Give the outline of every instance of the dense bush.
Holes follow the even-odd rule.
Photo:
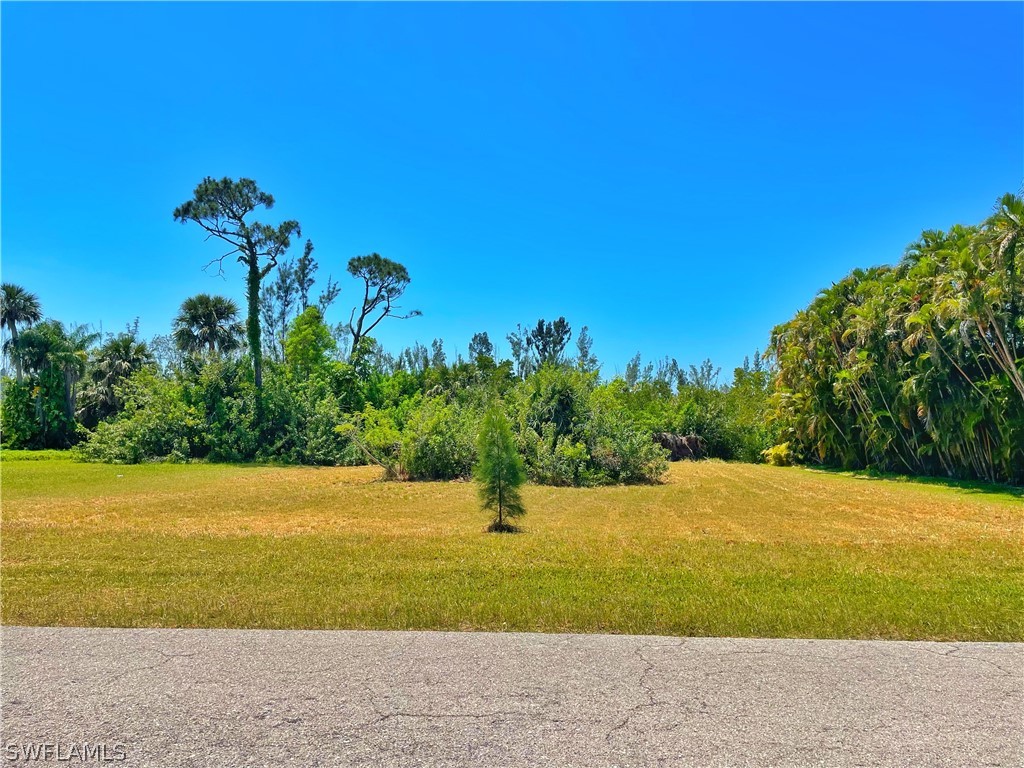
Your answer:
[[[468,479],[477,458],[477,440],[482,414],[495,405],[505,412],[527,475],[537,483],[577,486],[657,482],[666,470],[666,453],[653,439],[654,432],[695,432],[705,437],[712,456],[758,459],[771,442],[763,427],[768,377],[759,370],[738,371],[734,387],[718,387],[709,362],[685,376],[675,363],[640,369],[638,357],[625,376],[602,382],[586,335],[575,360],[563,356],[570,329],[566,322],[540,323],[521,334],[514,360],[495,360],[494,348],[483,333],[474,337],[470,362],[459,358],[449,364],[439,339],[428,348],[417,345],[393,359],[372,338],[362,337],[346,361],[317,307],[307,306],[285,324],[280,309],[268,314],[276,325],[262,364],[262,387],[257,387],[253,365],[244,353],[230,302],[208,297],[185,303],[176,323],[175,354],[168,355],[166,340],[154,340],[159,362],[131,328],[88,353],[81,330],[69,332],[57,323],[40,324],[38,332],[24,334],[42,351],[30,359],[31,384],[7,384],[2,410],[5,444],[29,446],[66,445],[81,433],[89,437],[77,453],[84,460],[117,462],[176,461],[274,462],[325,465],[373,462],[383,467],[388,477],[415,480]],[[74,384],[85,382],[77,414],[93,428],[86,432],[74,421]]]
[[[729,389],[686,385],[675,392],[667,382],[614,380],[600,384],[596,374],[570,365],[544,365],[520,381],[510,375],[510,366],[482,360],[482,366],[462,362],[416,373],[404,370],[385,371],[307,356],[301,371],[294,360],[265,361],[263,392],[257,393],[249,364],[242,358],[208,356],[191,359],[168,376],[148,366],[117,386],[118,414],[98,425],[78,454],[88,460],[126,462],[154,460],[268,461],[328,465],[376,462],[392,476],[412,480],[442,480],[469,477],[476,458],[476,440],[482,413],[493,401],[503,402],[529,477],[540,484],[580,486],[658,482],[666,470],[666,453],[651,437],[657,431],[695,432],[706,437],[712,456],[762,459],[760,453],[770,445],[764,426],[765,386]],[[3,406],[13,414],[25,409],[25,392],[14,390]],[[739,370],[737,378],[754,376]]]
[[[441,398],[425,398],[410,415],[401,438],[400,463],[409,479],[420,480],[439,480],[469,477],[476,459],[475,439],[479,417],[469,409],[453,403],[447,403]]]
[[[821,292],[806,309],[773,330],[773,347],[778,360],[775,417],[782,436],[798,459],[849,468],[1024,483],[1024,200],[1008,194],[1000,200],[996,213],[979,226],[953,226],[948,232],[928,230],[906,252],[899,264],[856,271]]]
[[[282,374],[268,376],[262,398],[258,398],[248,368],[239,362],[213,360],[194,370],[189,378],[167,379],[148,369],[136,373],[118,390],[125,406],[113,420],[100,423],[88,442],[79,448],[80,455],[87,460],[110,461],[131,463],[156,459],[183,461],[194,459],[237,462],[256,461],[276,461],[305,464],[329,464],[352,463],[356,458],[348,444],[334,429],[344,416],[328,382],[322,378],[294,379]]]
[[[206,431],[206,423],[200,411],[186,403],[181,384],[161,377],[151,369],[142,369],[119,387],[118,395],[123,403],[123,409],[112,421],[100,422],[90,439],[77,447],[77,455],[84,460],[117,463],[135,463],[160,459],[178,461],[185,461],[201,453]]]
[[[35,398],[33,394],[33,386],[26,382],[16,382],[12,379],[4,379],[2,383],[3,391],[2,409],[0,409],[0,429],[5,446],[13,448],[27,448],[38,449],[43,447],[40,420],[36,414]]]
[[[12,448],[47,449],[71,447],[87,434],[74,419],[72,405],[69,401],[67,381],[64,372],[56,368],[45,368],[29,381],[18,382],[8,379],[3,380],[3,401],[0,410],[0,427],[5,445]]]
[[[547,423],[542,426],[540,434],[529,428],[520,433],[518,443],[525,458],[528,476],[535,482],[550,485],[573,485],[577,486],[598,484],[600,479],[590,466],[590,455],[585,444],[566,434],[559,435],[554,424]]]
[[[588,429],[590,452],[598,477],[609,482],[625,484],[633,484],[657,482],[667,469],[666,451],[651,439],[651,433],[631,422],[626,414],[621,411],[596,409]]]
[[[255,390],[249,368],[237,360],[211,359],[190,366],[191,375],[181,376],[182,398],[200,418],[205,427],[201,435],[194,441],[191,458],[207,458],[214,461],[250,461],[256,458],[262,445],[258,428]]]
[[[766,463],[776,466],[791,466],[794,462],[794,455],[788,442],[772,446],[772,447],[763,451],[762,456]]]
[[[653,442],[651,424],[660,423],[643,407],[637,407],[637,401],[649,407],[654,401],[642,394],[634,400],[630,389],[620,379],[598,387],[596,374],[566,367],[544,366],[517,387],[512,407],[518,413],[515,420],[520,448],[525,458],[528,475],[536,482],[554,485],[595,485],[611,483],[657,482],[666,469],[664,451]]]

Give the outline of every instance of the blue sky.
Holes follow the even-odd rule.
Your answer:
[[[921,230],[980,221],[1003,192],[1019,190],[1024,176],[1024,4],[936,4],[418,4],[40,4],[4,2],[2,13],[2,277],[38,293],[49,316],[117,331],[138,316],[144,336],[166,332],[181,300],[202,290],[244,298],[241,266],[229,266],[225,281],[201,270],[218,251],[195,226],[174,224],[170,213],[205,175],[253,178],[278,199],[265,221],[296,218],[316,245],[321,277],[339,276],[344,291],[329,320],[347,319],[357,285],[343,273],[349,257],[374,251],[407,264],[413,279],[405,305],[423,310],[422,318],[381,325],[377,337],[390,349],[443,337],[450,355],[480,329],[501,340],[517,324],[565,315],[575,329],[588,324],[606,375],[622,370],[633,353],[694,363],[709,356],[727,371],[767,341],[771,329],[852,268],[895,261]]]

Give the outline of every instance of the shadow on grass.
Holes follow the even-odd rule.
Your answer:
[[[490,533],[499,533],[514,534],[523,533],[524,529],[521,528],[506,522],[499,523],[496,521],[490,524],[485,530]]]
[[[864,479],[884,480],[898,482],[910,482],[954,489],[968,493],[976,493],[1006,495],[1024,499],[1024,487],[1003,484],[963,480],[930,476],[905,475],[896,473],[888,473],[875,470],[852,470],[815,466],[808,466],[804,468],[828,474],[846,476]]]

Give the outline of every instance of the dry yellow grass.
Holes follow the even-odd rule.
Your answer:
[[[1024,639],[1024,505],[1019,494],[771,467],[711,462],[674,464],[664,485],[581,489],[527,486],[524,535],[487,535],[471,483],[383,483],[373,468],[289,468],[204,465],[112,466],[53,461],[4,461],[2,524],[4,622],[162,626],[315,626],[381,628],[470,628],[750,635]]]
[[[737,542],[781,542],[819,544],[884,543],[923,541],[945,544],[991,539],[1023,540],[1024,504],[1010,494],[990,494],[898,481],[861,478],[795,469],[709,461],[673,463],[663,485],[583,489],[528,486],[524,496],[530,513],[524,524],[533,534],[580,535],[585,527],[587,538],[647,539],[652,525],[667,539],[711,538]],[[287,536],[315,533],[386,536],[449,536],[479,532],[487,518],[479,509],[471,482],[432,483],[381,483],[379,469],[368,467],[300,468],[204,466],[192,467],[135,467],[65,464],[72,473],[87,473],[92,494],[78,495],[79,482],[63,483],[60,472],[48,467],[53,485],[43,493],[23,493],[17,478],[5,485],[3,522],[8,534],[21,528],[46,527],[90,531],[118,530],[178,535]],[[37,463],[16,468],[44,469]]]

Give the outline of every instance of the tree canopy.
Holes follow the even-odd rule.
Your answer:
[[[236,303],[228,298],[203,293],[189,298],[184,301],[173,324],[172,336],[176,344],[181,351],[192,354],[204,351],[210,354],[230,352],[242,348],[244,336],[244,328],[238,320],[239,309]]]
[[[223,271],[223,260],[234,255],[246,268],[246,295],[248,307],[246,328],[256,387],[262,389],[262,374],[263,362],[260,320],[260,289],[262,281],[277,265],[279,260],[291,245],[291,238],[302,234],[298,221],[289,220],[275,226],[247,219],[259,206],[269,210],[275,205],[273,196],[261,190],[253,180],[245,178],[235,181],[226,177],[219,180],[207,177],[195,189],[192,198],[173,210],[174,221],[196,223],[213,237],[230,245],[231,249],[208,262],[207,267],[217,264],[219,273]]]
[[[356,354],[361,340],[367,336],[386,318],[407,319],[421,315],[418,309],[401,315],[397,302],[411,282],[407,269],[399,263],[383,257],[376,253],[371,254],[352,258],[348,263],[347,269],[350,275],[362,281],[364,286],[362,303],[353,308],[348,325],[352,338],[352,355]]]
[[[820,293],[809,307],[772,331],[772,347],[778,361],[775,417],[797,458],[837,466],[1024,483],[1024,315],[1019,276],[1024,265],[1021,231],[1021,199],[1009,194],[1000,199],[994,214],[979,226],[954,225],[948,231],[926,230],[896,265],[857,270]]]

